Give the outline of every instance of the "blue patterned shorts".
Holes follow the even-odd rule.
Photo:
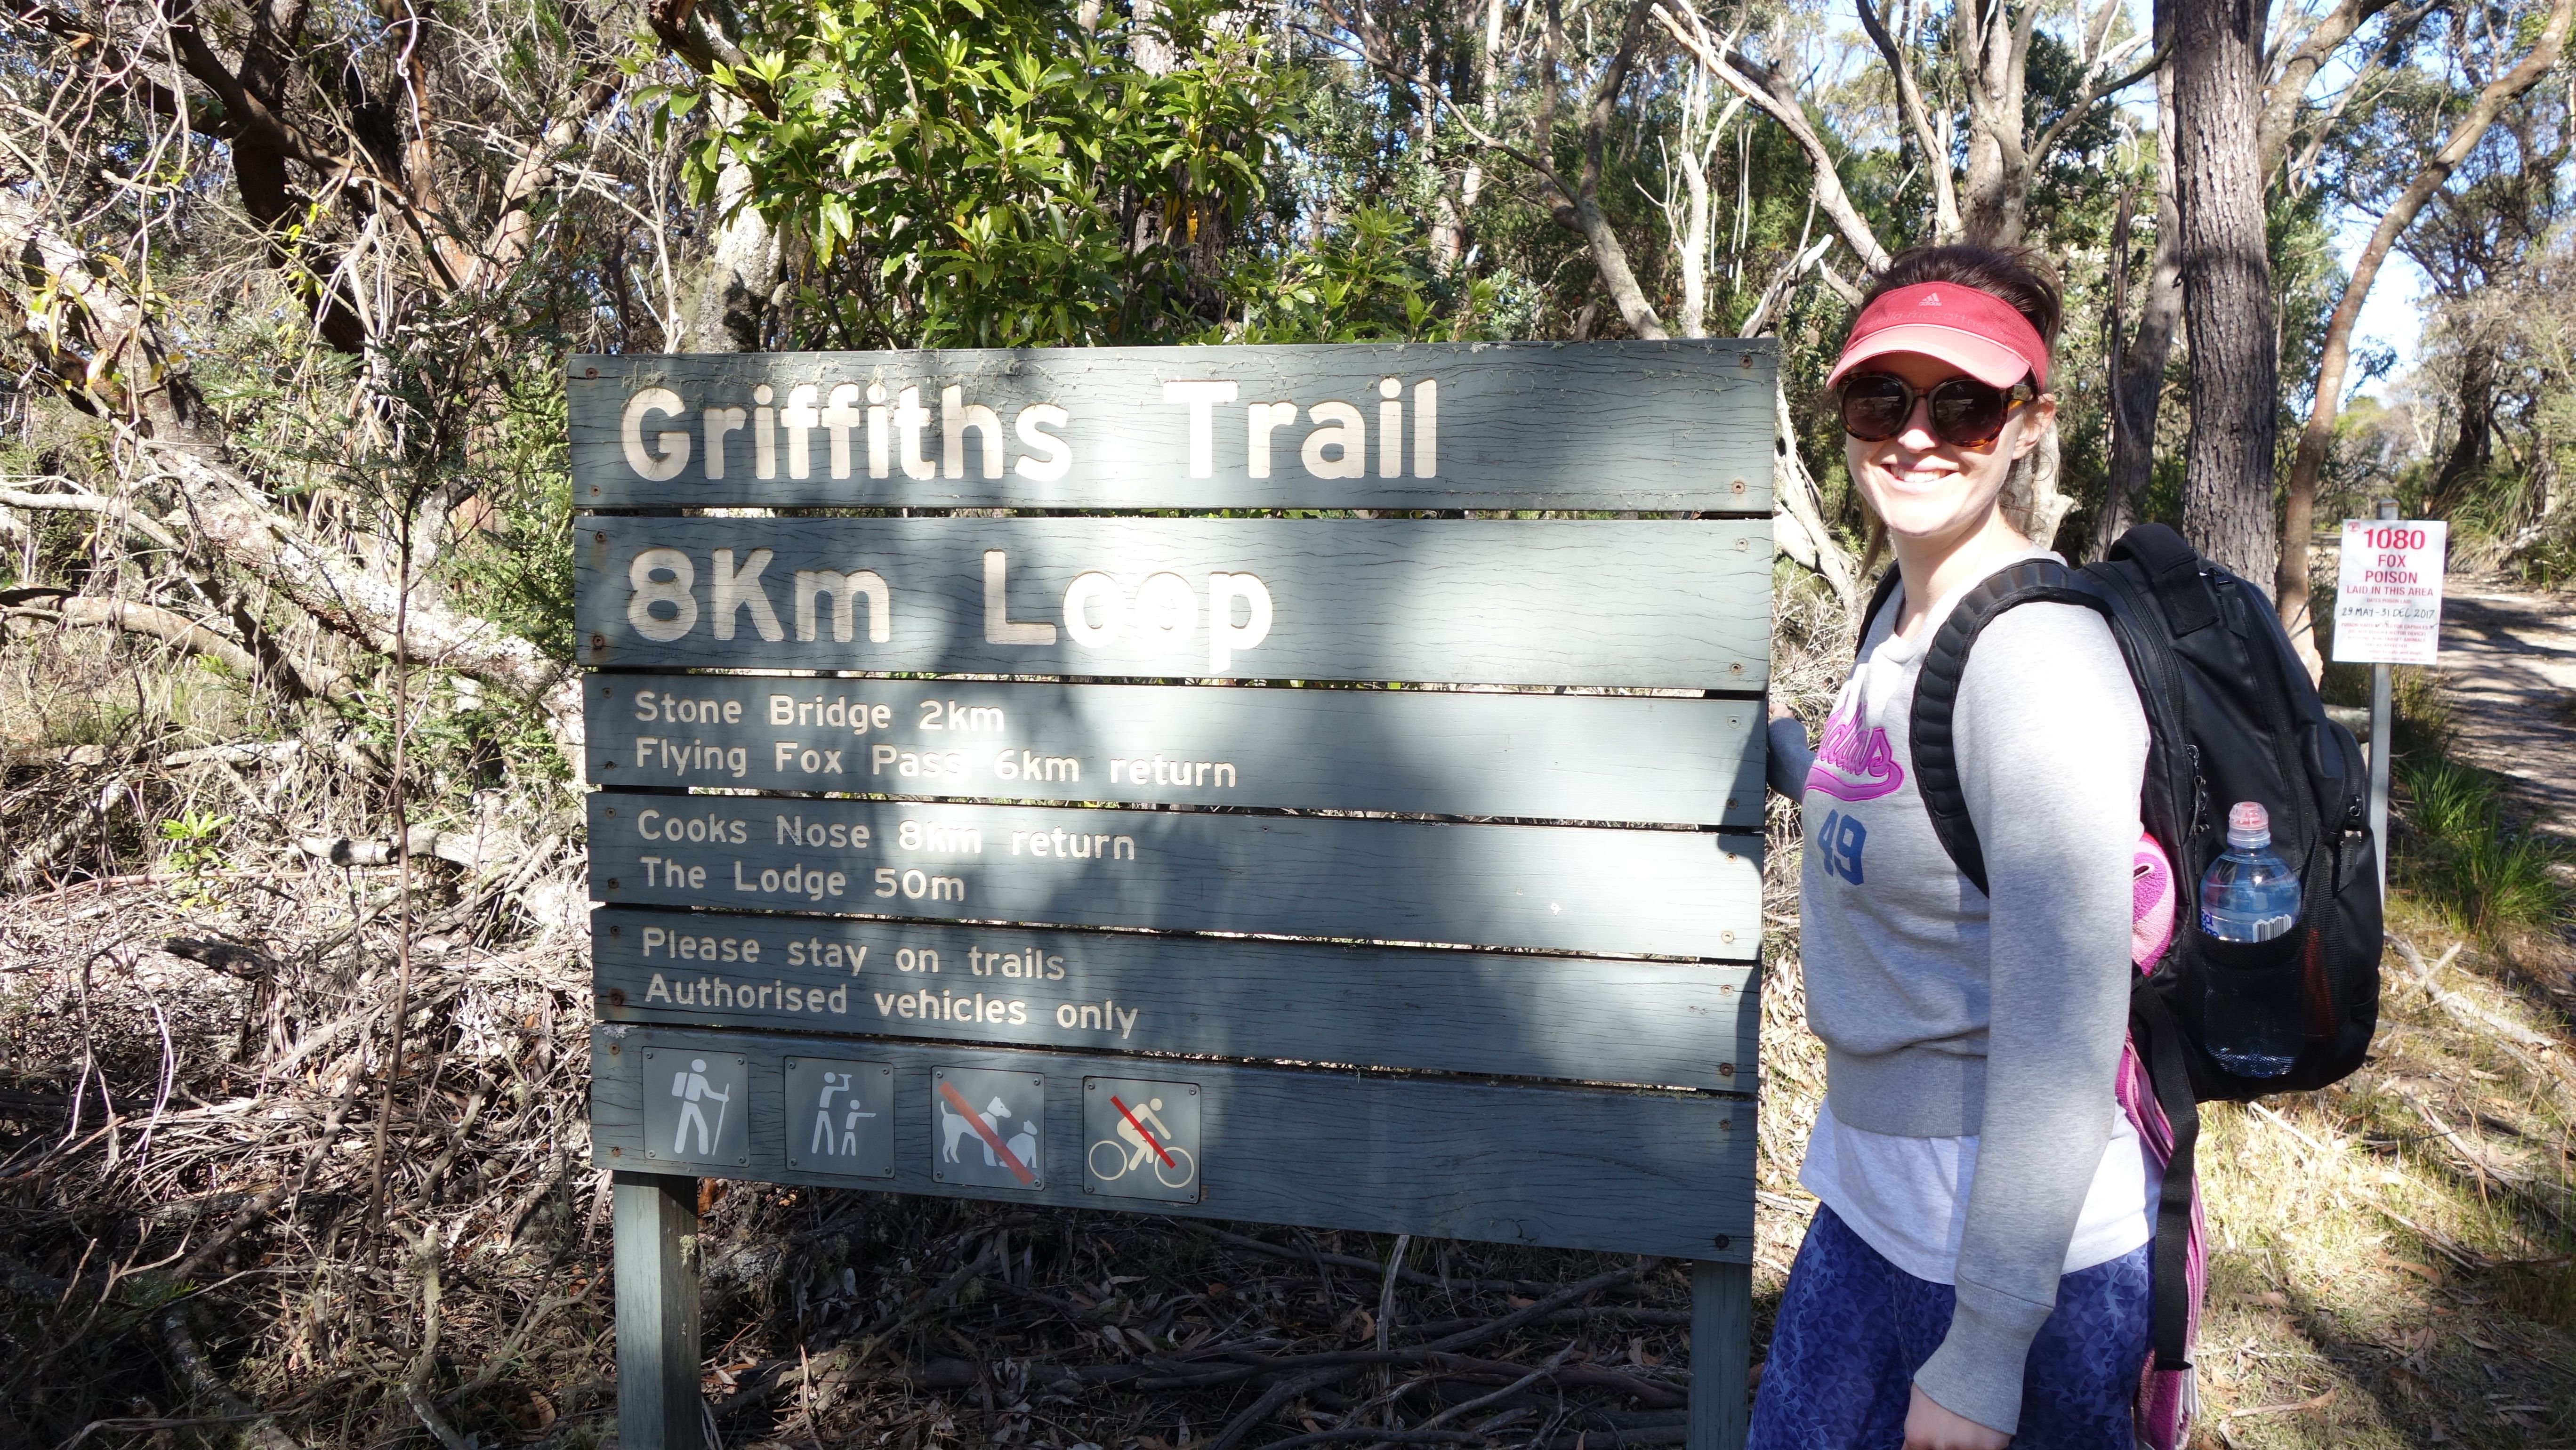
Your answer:
[[[1780,1307],[1754,1403],[1747,1450],[1900,1450],[1914,1375],[1944,1340],[1954,1311],[1955,1290],[1906,1274],[1861,1239],[1829,1209],[1819,1205],[1797,1256]],[[2031,1345],[2025,1370],[2024,1399],[2012,1450],[2132,1450],[2131,1406],[2150,1346],[2150,1247],[2062,1277],[2055,1307]]]

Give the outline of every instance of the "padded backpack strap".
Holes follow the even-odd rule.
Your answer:
[[[1981,844],[1967,808],[1958,770],[1952,718],[1971,647],[1988,624],[2016,606],[2036,602],[2072,603],[2109,615],[2110,603],[2078,583],[2071,569],[2052,558],[2025,559],[1997,572],[1961,598],[1935,636],[1917,679],[1909,728],[1909,742],[1920,791],[1934,829],[1957,868],[1982,891],[1989,890]]]
[[[2190,635],[2219,621],[2218,603],[2201,571],[2201,556],[2176,532],[2165,524],[2149,523],[2133,527],[2110,549],[2110,559],[2135,562],[2146,574],[2176,638]]]
[[[2155,1369],[2169,1372],[2188,1368],[2190,1301],[2188,1259],[2198,1120],[2196,1101],[2188,1081],[2180,1028],[2151,981],[2140,981],[2132,993],[2132,1034],[2144,1041],[2149,1080],[2173,1136],[2173,1145],[2159,1189],[2151,1252],[2151,1344]]]
[[[1901,571],[1891,563],[1882,574],[1874,588],[1871,598],[1861,618],[1856,638],[1856,654],[1865,647],[1874,621],[1887,607],[1901,582]]]

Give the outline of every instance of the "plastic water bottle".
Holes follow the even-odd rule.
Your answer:
[[[2302,900],[2299,878],[2272,848],[2267,809],[2258,802],[2239,802],[2229,812],[2228,850],[2209,867],[2200,886],[2202,932],[2222,942],[2253,943],[2280,937],[2295,927]],[[2208,962],[2203,1037],[2210,1053],[2232,1072],[2247,1077],[2274,1077],[2288,1072],[2303,1042],[2299,994],[2280,989],[2277,973],[2230,966]]]

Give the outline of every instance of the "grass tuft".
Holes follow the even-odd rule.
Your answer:
[[[2400,758],[2396,772],[2406,791],[2405,824],[2418,839],[2418,850],[2397,854],[2401,877],[2456,929],[2493,943],[2514,932],[2548,929],[2576,918],[2576,894],[2561,871],[2572,859],[2566,848],[2505,819],[2502,782],[2494,773],[2437,755],[2429,760]]]

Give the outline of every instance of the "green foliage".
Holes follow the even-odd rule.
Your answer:
[[[476,612],[540,646],[550,657],[568,664],[575,658],[568,422],[560,368],[538,365],[502,380],[490,423],[463,468],[456,493],[472,500],[461,509],[459,538],[441,566],[451,587],[473,598]]]
[[[1275,259],[1257,256],[1243,261],[1229,279],[1239,307],[1240,324],[1212,329],[1199,340],[1256,343],[1320,343],[1473,339],[1494,336],[1477,325],[1492,314],[1500,288],[1489,279],[1444,289],[1422,264],[1419,228],[1390,208],[1368,205],[1316,244]],[[1443,291],[1458,294],[1454,311],[1442,308]]]
[[[2493,774],[2439,755],[2398,758],[2396,772],[2407,793],[2406,823],[2420,843],[2418,852],[2399,852],[2394,860],[2402,877],[2461,930],[2493,940],[2515,931],[2544,929],[2568,923],[2576,897],[2558,873],[2571,854],[2555,842],[2507,822],[2502,813],[2502,784]]]
[[[844,347],[1014,346],[1163,340],[1209,321],[1215,296],[1209,262],[1262,195],[1262,173],[1282,100],[1281,82],[1256,45],[1207,28],[1208,3],[1171,5],[1153,34],[1084,30],[1073,7],[1044,0],[832,0],[786,13],[740,69],[717,67],[714,88],[754,102],[745,116],[688,153],[687,177],[699,201],[712,197],[726,163],[739,162],[752,178],[748,201],[814,260],[812,282],[801,301],[814,335]],[[1159,75],[1136,62],[1138,46],[1170,45],[1183,59]],[[674,117],[686,114],[698,95],[656,96]]]
[[[161,820],[158,833],[167,846],[163,863],[166,869],[183,878],[174,891],[179,900],[194,910],[212,903],[215,893],[209,877],[229,864],[217,840],[233,822],[233,816],[202,811],[192,805],[183,809],[179,815]]]

